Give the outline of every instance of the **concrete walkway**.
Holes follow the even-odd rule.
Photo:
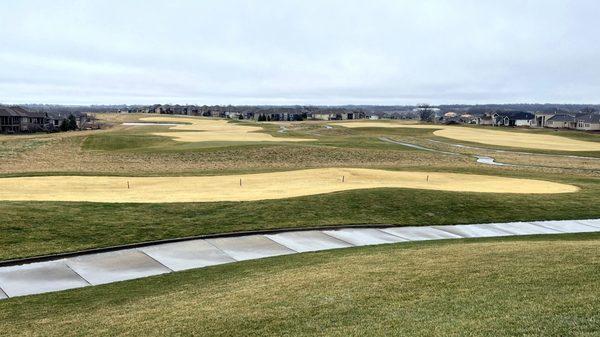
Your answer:
[[[546,221],[460,225],[407,227],[347,228],[281,232],[269,234],[258,234],[198,239],[169,243],[156,244],[107,252],[76,255],[71,257],[14,266],[0,267],[0,299],[110,283],[184,270],[240,261],[297,253],[359,246],[428,240],[511,236],[524,235],[600,232],[600,219],[588,220]]]

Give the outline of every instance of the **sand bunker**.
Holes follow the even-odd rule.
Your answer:
[[[600,151],[600,142],[596,142],[582,141],[559,136],[535,133],[513,132],[476,128],[463,127],[439,125],[416,125],[396,123],[374,122],[349,122],[338,124],[342,126],[352,128],[378,127],[383,128],[405,128],[438,129],[432,133],[437,136],[458,140],[491,145],[513,147],[545,150],[566,151]]]
[[[429,129],[439,129],[445,127],[440,125],[435,125],[419,124],[412,122],[394,122],[380,121],[382,122],[374,121],[353,121],[351,122],[339,122],[331,125],[337,125],[349,128],[406,128]]]
[[[345,168],[325,168],[269,173],[221,176],[183,177],[146,177],[60,176],[0,178],[0,200],[43,201],[131,202],[148,203],[185,202],[242,201],[287,198],[348,190],[391,187],[448,191],[535,194],[577,192],[579,187],[570,185],[538,180],[508,178],[493,176],[450,173],[390,171],[384,170]]]
[[[178,132],[166,132],[152,133],[155,135],[169,137],[176,141],[187,142],[289,142],[312,141],[315,139],[309,139],[285,137],[275,137],[269,134],[259,132],[264,131],[261,127],[245,125],[238,123],[230,123],[225,120],[192,118],[164,117],[150,117],[144,118],[140,121],[162,123],[188,123],[170,127],[170,129]]]

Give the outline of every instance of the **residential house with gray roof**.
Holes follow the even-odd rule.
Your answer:
[[[590,113],[576,117],[576,129],[579,130],[592,131],[596,131],[600,130],[600,113]]]
[[[565,128],[569,129],[577,127],[576,126],[576,118],[574,115],[568,114],[557,114],[545,120],[545,126],[549,128]]]

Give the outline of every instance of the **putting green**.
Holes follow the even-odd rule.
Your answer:
[[[437,136],[458,140],[491,145],[535,149],[576,152],[577,151],[600,151],[600,142],[593,142],[577,140],[559,136],[535,133],[513,132],[456,126],[436,125],[408,124],[393,122],[344,122],[337,124],[349,128],[364,128],[368,127],[373,128],[404,128],[437,129],[432,133]]]
[[[145,203],[234,201],[247,201],[295,197],[349,190],[390,187],[465,192],[538,194],[578,192],[578,187],[570,185],[538,180],[510,178],[495,176],[432,172],[414,172],[348,168],[324,168],[270,173],[218,176],[176,177],[118,177],[96,176],[61,176],[0,178],[0,200],[41,201],[77,201],[122,203],[126,202]]]
[[[140,121],[166,123],[188,123],[170,127],[171,130],[178,132],[166,132],[152,133],[155,135],[169,137],[176,141],[185,142],[293,142],[312,141],[315,139],[310,139],[286,137],[275,137],[266,133],[262,133],[263,128],[239,123],[230,123],[225,120],[182,117],[146,117]]]

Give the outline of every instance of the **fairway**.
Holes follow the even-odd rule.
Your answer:
[[[441,125],[420,125],[400,123],[358,122],[345,122],[338,125],[350,128],[407,128],[430,129],[437,129],[432,133],[437,136],[463,141],[500,146],[524,148],[543,150],[566,151],[572,152],[581,151],[600,151],[600,143],[577,140],[564,137],[551,135],[501,131],[479,128],[472,128]]]
[[[297,138],[287,137],[275,137],[266,133],[262,133],[263,128],[255,126],[244,125],[237,123],[229,123],[227,120],[191,118],[163,117],[149,117],[140,119],[142,121],[160,123],[187,123],[170,127],[169,129],[178,132],[161,132],[153,133],[153,135],[169,137],[176,141],[185,142],[294,142],[313,141],[314,139]]]
[[[286,198],[360,189],[379,188],[404,188],[449,191],[495,193],[536,194],[571,193],[580,190],[576,186],[539,180],[510,178],[482,175],[432,172],[414,172],[348,168],[326,168],[268,173],[219,176],[185,177],[118,177],[96,176],[59,176],[4,178],[0,180],[3,187],[0,193],[0,200],[27,201],[67,201],[151,203],[180,202],[248,201]]]

